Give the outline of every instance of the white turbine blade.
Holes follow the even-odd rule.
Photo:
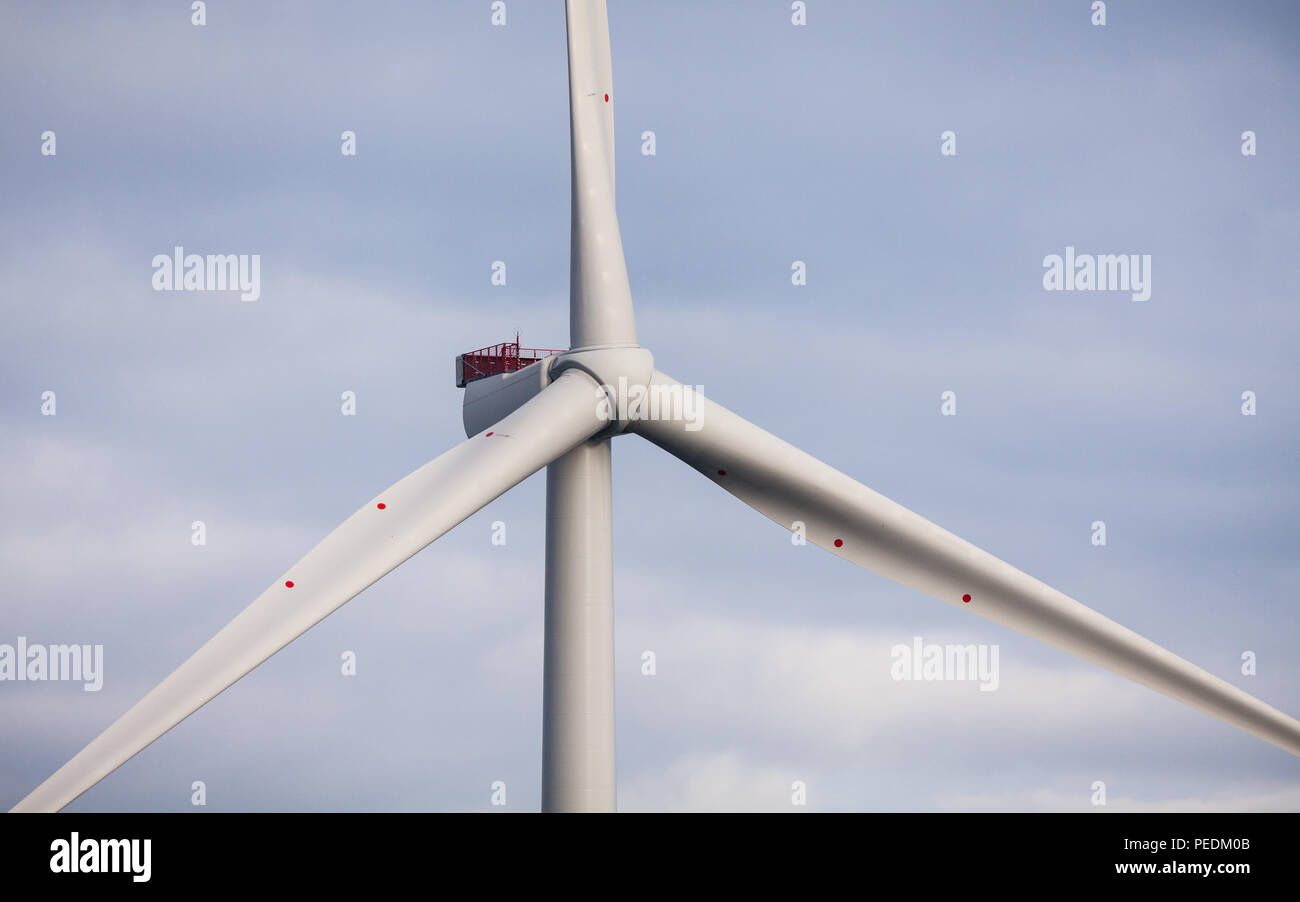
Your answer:
[[[637,344],[630,288],[615,207],[612,70],[606,5],[605,0],[566,0],[571,124],[572,202],[571,237],[571,342],[574,349],[600,345],[633,346]]]
[[[960,608],[1016,630],[1164,694],[1300,756],[1300,722],[908,510],[715,403],[696,394],[699,430],[687,430],[684,420],[633,420],[632,428],[782,526],[793,531],[796,520],[805,524],[807,539],[838,556]],[[651,385],[690,391],[656,370]]]
[[[437,457],[380,494],[345,521],[160,684],[16,806],[13,811],[54,811],[64,806],[319,621],[498,496],[609,424],[598,417],[594,380],[579,371],[569,371],[498,424]]]

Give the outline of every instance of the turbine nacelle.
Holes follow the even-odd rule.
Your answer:
[[[654,367],[653,355],[646,349],[638,347],[610,347],[557,352],[517,369],[470,380],[465,383],[462,416],[467,438],[479,434],[518,409],[542,391],[564,372],[571,370],[583,373],[593,381],[592,405],[598,416],[611,424],[599,437],[607,437],[621,433],[637,418],[641,407],[648,402]]]

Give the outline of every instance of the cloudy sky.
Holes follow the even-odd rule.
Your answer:
[[[1300,242],[1300,11],[1288,3],[1109,2],[1105,27],[1090,25],[1090,2],[808,2],[807,26],[791,25],[789,2],[612,3],[619,211],[641,338],[661,369],[899,502],[1292,715],[1300,714],[1300,625],[1289,597],[1300,576],[1297,253]],[[205,27],[191,25],[188,2],[0,5],[0,642],[103,644],[103,690],[68,682],[0,682],[0,808],[12,806],[170,672],[360,504],[463,438],[453,356],[521,333],[525,346],[567,345],[569,159],[564,17],[559,0],[507,0],[507,26],[493,27],[489,1],[265,4],[209,1]],[[637,437],[614,441],[619,806],[625,810],[791,809],[791,783],[805,782],[809,810],[1092,810],[1093,783],[1105,782],[1108,810],[1300,810],[1300,764],[1289,754],[1150,691],[789,539],[788,533]],[[81,797],[70,810],[191,810],[191,783],[205,782],[208,810],[491,810],[490,784],[505,781],[509,811],[539,806],[544,476],[536,474],[366,591]],[[153,291],[151,259],[179,245],[194,253],[260,254],[261,294]],[[1066,250],[1152,255],[1152,294],[1044,291],[1043,258]],[[891,647],[922,641],[999,646],[1000,686],[891,680]],[[507,261],[507,285],[490,284],[492,261]],[[793,260],[807,262],[807,286],[790,284]],[[942,392],[956,392],[958,415],[940,415]],[[641,675],[642,651],[656,652],[657,675]],[[342,392],[356,392],[357,415],[340,414]],[[507,545],[490,544],[492,522],[507,524]],[[356,653],[357,676],[339,673],[344,651]],[[339,152],[345,130],[356,132],[356,156]],[[193,521],[205,522],[207,545],[191,544]]]

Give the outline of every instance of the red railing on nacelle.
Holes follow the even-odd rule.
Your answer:
[[[468,382],[495,375],[517,371],[537,361],[553,355],[564,353],[568,349],[551,349],[521,348],[517,340],[513,342],[505,342],[459,355],[457,359],[457,387],[464,387]]]

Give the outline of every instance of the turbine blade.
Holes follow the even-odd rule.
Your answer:
[[[635,346],[637,342],[630,289],[615,206],[612,73],[606,0],[566,0],[571,125],[572,207],[571,230],[571,297],[570,302],[571,346],[576,349],[600,345]]]
[[[429,462],[377,496],[340,525],[198,651],[86,747],[14,807],[13,811],[52,811],[60,809],[301,634],[430,543],[500,495],[608,425],[598,417],[595,380],[577,371],[569,371],[494,427],[471,438]]]
[[[695,395],[698,430],[688,431],[683,420],[633,420],[631,428],[792,532],[796,521],[805,524],[807,539],[832,553],[970,613],[974,613],[1046,643],[1166,695],[1300,756],[1300,722],[932,523],[700,395]],[[656,370],[651,385],[671,389],[679,383]]]

